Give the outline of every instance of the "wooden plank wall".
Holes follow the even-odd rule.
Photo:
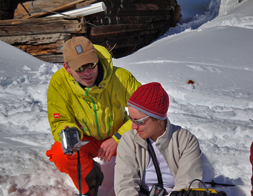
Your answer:
[[[4,41],[44,61],[60,63],[63,62],[62,48],[66,40],[70,39],[72,35],[86,35],[86,27],[85,18],[31,18],[33,17],[40,16],[45,11],[55,10],[60,12],[81,7],[88,5],[97,1],[97,0],[38,0],[34,1],[30,1],[24,2],[22,6],[20,2],[14,12],[14,19],[6,20],[0,20],[0,40]],[[27,11],[30,13],[29,15]]]
[[[43,60],[51,62],[62,62],[63,60],[61,49],[65,41],[72,36],[79,35],[83,35],[90,39],[93,43],[103,45],[109,50],[113,48],[112,55],[117,58],[129,54],[142,47],[150,43],[167,31],[170,27],[175,25],[180,16],[180,7],[175,0],[103,0],[108,10],[104,13],[100,13],[80,18],[31,18],[39,14],[45,14],[44,10],[62,10],[62,6],[68,9],[73,8],[72,3],[76,9],[87,4],[92,3],[98,0],[85,0],[78,4],[74,3],[80,0],[37,0],[35,1],[28,1],[23,4],[25,8],[18,6],[15,12],[15,18],[30,18],[27,19],[0,20],[0,39],[5,41]],[[34,14],[30,16],[26,13],[25,9]]]
[[[79,19],[75,18],[70,19],[56,18],[39,18],[37,19],[22,19],[4,20],[0,20],[0,40],[10,44],[42,60],[50,62],[63,62],[62,47],[66,41],[70,38],[72,34],[86,34],[86,29],[84,20]]]
[[[92,42],[97,42],[98,44],[102,44],[106,43],[110,46],[114,46],[114,53],[119,53],[118,57],[128,55],[128,51],[133,51],[149,44],[167,31],[171,27],[176,25],[176,23],[180,16],[180,7],[175,0],[113,0],[103,0],[107,7],[107,14],[96,14],[86,17],[86,21],[98,26],[100,27],[87,27],[88,37]]]

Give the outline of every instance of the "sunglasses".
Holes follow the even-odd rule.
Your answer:
[[[135,124],[139,126],[145,123],[143,122],[148,118],[151,116],[147,116],[141,119],[135,120],[133,120],[129,115],[129,119]]]
[[[83,65],[76,70],[74,71],[80,73],[85,71],[87,67],[89,69],[94,69],[96,67],[97,63],[89,63],[84,65]]]

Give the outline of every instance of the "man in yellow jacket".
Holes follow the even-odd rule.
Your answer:
[[[113,156],[115,156],[118,143],[123,133],[131,129],[131,123],[128,119],[125,109],[128,100],[135,90],[141,85],[130,72],[122,68],[113,66],[111,54],[102,46],[93,44],[86,38],[81,36],[72,38],[65,43],[63,47],[64,63],[64,68],[59,69],[52,77],[49,85],[47,98],[48,112],[48,118],[55,142],[52,147],[46,154],[59,170],[68,174],[71,178],[78,189],[77,159],[77,155],[65,155],[62,151],[60,134],[62,130],[68,127],[76,127],[79,131],[81,136],[80,141],[91,141],[80,149],[81,174],[82,178],[82,193],[88,195],[97,195],[97,191],[103,177],[99,164],[92,159],[97,156],[102,160],[110,162]]]

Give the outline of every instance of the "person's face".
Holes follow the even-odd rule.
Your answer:
[[[154,141],[156,141],[156,140],[161,134],[158,130],[159,126],[158,125],[158,121],[153,118],[150,117],[144,120],[144,124],[138,126],[138,125],[133,122],[132,125],[132,129],[136,129],[137,132],[142,139],[145,139],[150,138]],[[134,120],[138,120],[143,118],[147,116],[146,114],[142,113],[136,109],[130,106],[128,108],[129,116]]]
[[[65,62],[64,65],[65,70],[69,73],[72,74],[73,78],[78,82],[83,85],[87,87],[93,86],[95,82],[98,74],[98,66],[96,66],[92,69],[87,68],[82,72],[77,72],[69,67],[68,66]]]

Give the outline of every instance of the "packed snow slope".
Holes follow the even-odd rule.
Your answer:
[[[250,145],[253,141],[253,5],[253,0],[245,0],[240,3],[236,0],[177,0],[182,9],[182,17],[176,27],[170,29],[167,33],[151,44],[126,57],[113,60],[115,66],[123,67],[132,72],[135,77],[143,84],[150,82],[160,82],[170,96],[170,107],[168,113],[170,121],[190,130],[199,140],[203,156],[204,181],[209,183],[213,180],[218,183],[232,184],[237,186],[214,186],[215,189],[225,191],[228,196],[249,196],[251,188],[250,181],[252,170],[249,160],[249,151]],[[69,177],[57,170],[53,163],[49,161],[45,154],[54,142],[47,118],[47,104],[46,100],[48,84],[53,73],[57,71],[62,65],[46,63],[35,58],[5,43],[0,41],[0,192],[0,196],[45,196],[74,195],[77,191]],[[98,194],[105,196],[106,192]]]

